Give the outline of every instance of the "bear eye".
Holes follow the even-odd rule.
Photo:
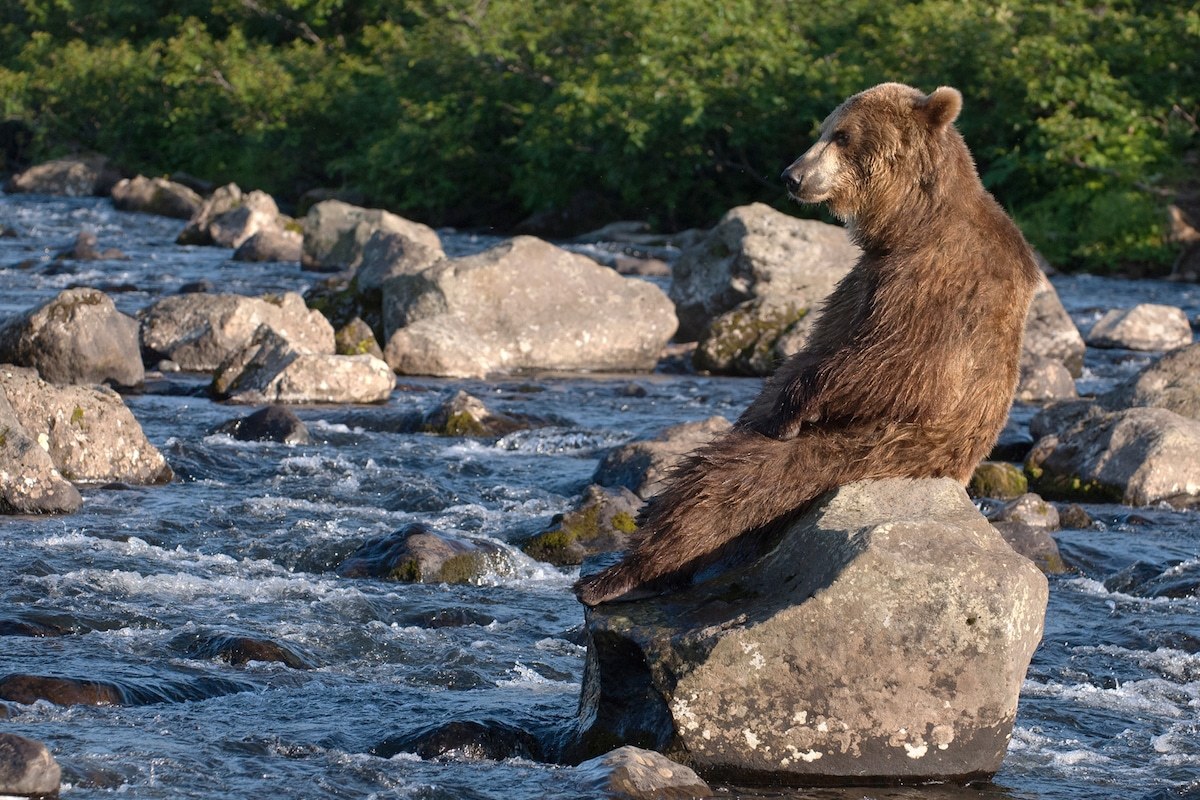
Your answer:
[[[837,130],[832,136],[832,141],[840,147],[846,147],[850,142],[850,134],[844,130]]]

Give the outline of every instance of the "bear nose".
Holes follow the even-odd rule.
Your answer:
[[[789,193],[794,194],[798,193],[801,187],[801,179],[793,175],[790,168],[782,173],[781,177]]]

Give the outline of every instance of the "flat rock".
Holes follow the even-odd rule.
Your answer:
[[[0,386],[22,426],[35,441],[44,448],[63,477],[74,482],[123,482],[133,484],[152,484],[165,483],[173,478],[173,473],[161,454],[146,438],[140,425],[115,391],[103,386],[55,386],[39,378],[34,370],[6,365],[0,367]]]
[[[672,269],[673,279],[670,293],[679,318],[678,341],[692,341],[700,338],[715,318],[754,298],[775,298],[798,309],[813,309],[831,292],[838,281],[853,265],[861,253],[842,228],[817,221],[798,219],[758,203],[731,209],[708,234],[684,251]]]
[[[1104,348],[1121,348],[1146,351],[1168,350],[1193,343],[1193,335],[1186,315],[1181,309],[1171,306],[1152,304],[1140,304],[1129,309],[1114,309],[1107,312],[1095,324],[1087,336],[1087,345]]]
[[[653,369],[676,324],[671,302],[659,288],[640,279],[625,278],[591,260],[531,237],[517,237],[476,255],[441,261],[418,274],[394,276],[384,283],[383,302],[387,362],[399,373],[462,377],[478,377],[531,370],[620,371]]]
[[[61,780],[61,769],[51,753],[43,743],[10,733],[0,733],[0,795],[39,797],[58,796]]]
[[[121,177],[118,170],[104,156],[92,155],[52,160],[32,167],[10,178],[4,187],[6,192],[79,197],[108,195],[112,188]]]
[[[1131,505],[1146,505],[1162,502],[1181,507],[1194,506],[1200,497],[1200,423],[1162,408],[1134,408],[1113,412],[1102,412],[1094,409],[1060,433],[1047,435],[1038,441],[1026,462],[1026,472],[1032,477],[1031,486],[1040,494],[1056,499],[1119,502]]]
[[[655,439],[637,441],[613,448],[606,452],[592,477],[593,483],[606,487],[624,487],[644,499],[650,498],[660,490],[670,470],[688,454],[730,428],[731,424],[723,417],[715,416],[704,420],[672,426]]]
[[[289,292],[279,297],[252,298],[239,295],[198,293],[165,297],[140,312],[142,342],[149,364],[168,358],[185,370],[213,372],[236,353],[248,347],[260,326],[265,325],[285,340],[308,352],[334,354],[335,348],[333,327],[319,311],[309,309],[300,294]]]
[[[1078,378],[1082,371],[1085,349],[1085,342],[1061,302],[1055,289],[1048,279],[1044,279],[1034,296],[1026,321],[1023,343],[1024,353],[1063,363],[1073,377]]]
[[[1048,592],[1043,573],[1007,545],[954,480],[861,482],[828,493],[786,530],[777,545],[761,559],[680,592],[654,599],[599,606],[586,612],[589,641],[574,753],[585,757],[620,742],[657,750],[692,765],[705,779],[772,784],[959,781],[993,775],[1005,756],[1028,663],[1041,637]]]
[[[95,289],[79,288],[65,290],[46,303],[10,320],[0,328],[0,361],[36,369],[45,380],[59,384],[81,383],[86,384],[110,383],[120,387],[138,387],[144,382],[138,322],[117,310],[112,300],[105,293]]]
[[[346,356],[311,352],[285,339],[265,324],[244,349],[233,354],[215,371],[212,386],[213,394],[220,399],[245,404],[338,403],[378,403],[388,400],[395,385],[395,376],[386,363],[370,355]]]
[[[113,186],[111,193],[113,204],[118,210],[145,213],[187,220],[191,219],[204,203],[203,198],[192,189],[182,184],[159,177],[151,178],[139,175],[131,179],[123,179]]]

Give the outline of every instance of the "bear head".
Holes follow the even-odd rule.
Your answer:
[[[962,95],[952,87],[941,87],[927,95],[908,85],[886,82],[848,98],[823,121],[818,141],[782,173],[790,196],[803,203],[825,202],[834,215],[850,224],[881,209],[903,209],[911,191],[929,191],[942,181],[941,173],[965,167],[974,172],[965,144],[952,126],[962,107]]]

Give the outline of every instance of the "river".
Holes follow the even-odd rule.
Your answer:
[[[571,769],[530,760],[421,759],[413,755],[376,755],[392,740],[453,719],[502,721],[548,740],[572,721],[585,653],[578,643],[583,614],[570,591],[573,575],[529,559],[510,545],[573,505],[606,448],[716,413],[734,418],[757,390],[757,380],[653,374],[468,381],[404,378],[384,407],[297,407],[312,433],[312,444],[245,443],[211,431],[250,409],[213,403],[198,376],[170,375],[125,400],[178,475],[168,486],[85,487],[83,511],[65,517],[0,518],[0,634],[30,622],[57,636],[0,635],[0,675],[15,672],[109,681],[128,688],[137,703],[103,707],[0,703],[0,729],[45,741],[64,768],[63,797],[75,800],[124,796],[140,798],[591,798]],[[720,796],[808,798],[991,798],[1196,800],[1200,795],[1200,523],[1196,511],[1089,504],[1094,526],[1055,534],[1071,573],[1052,578],[1045,636],[1027,675],[1009,755],[992,783],[970,788],[776,792],[722,787]],[[180,221],[114,211],[105,200],[0,196],[0,224],[17,234],[0,239],[0,320],[78,284],[105,288],[128,314],[194,280],[242,294],[304,289],[316,279],[293,264],[232,263],[229,250],[175,246]],[[449,532],[495,540],[512,550],[511,565],[474,586],[416,585],[337,577],[334,567],[363,541],[415,521]],[[427,410],[461,387],[496,409],[562,419],[559,425],[482,441],[397,432],[392,422],[406,411]],[[1063,301],[1083,331],[1106,309],[1144,301],[1171,303],[1200,316],[1200,287],[1080,276],[1054,279]],[[286,645],[313,668],[296,670],[275,662],[240,665],[194,656],[194,643],[212,635],[248,635]],[[1147,355],[1090,350],[1081,389],[1095,392],[1147,362]],[[51,262],[84,227],[130,256],[126,261]],[[445,232],[448,251],[469,252],[488,240]]]

